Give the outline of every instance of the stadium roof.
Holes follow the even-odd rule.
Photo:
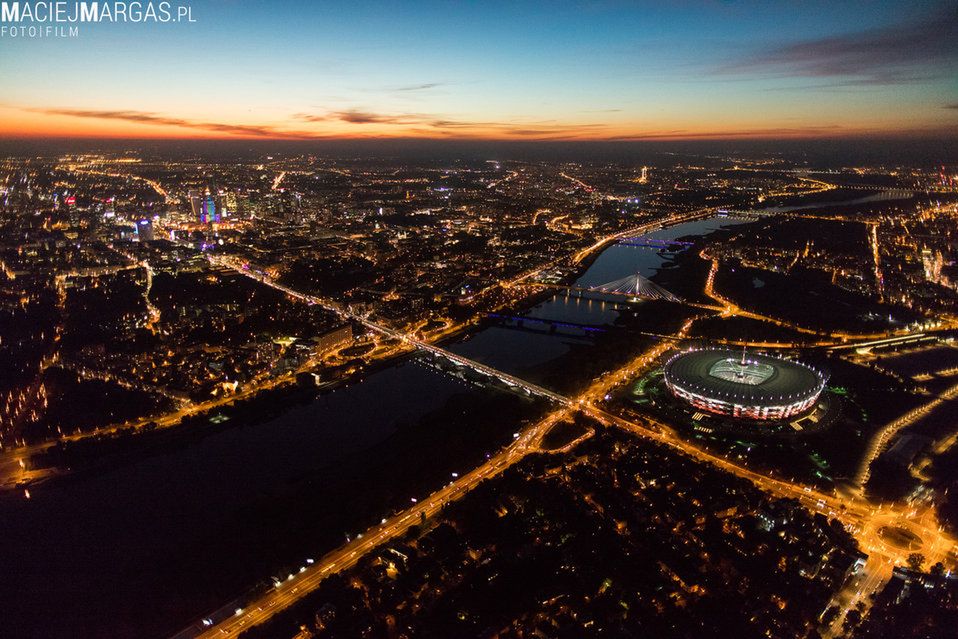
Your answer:
[[[825,374],[805,365],[776,357],[754,353],[744,353],[745,364],[743,365],[743,351],[723,350],[688,351],[672,357],[665,366],[665,375],[670,382],[687,390],[694,391],[705,396],[751,404],[766,404],[806,397],[821,391],[826,380]]]

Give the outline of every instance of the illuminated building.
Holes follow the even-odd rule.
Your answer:
[[[343,346],[347,345],[352,341],[353,335],[352,328],[349,324],[335,328],[315,338],[314,339],[316,353],[322,353]]]
[[[213,196],[207,192],[201,203],[200,218],[200,223],[205,223],[220,222],[220,214]]]
[[[202,197],[195,191],[190,190],[188,194],[192,215],[194,219],[200,219]]]
[[[201,194],[191,189],[188,194],[192,215],[195,220],[202,224],[207,224],[221,221],[225,212],[221,204],[207,188],[204,193]]]
[[[154,240],[154,230],[152,222],[148,219],[143,219],[138,222],[136,226],[136,235],[140,242],[150,241]]]
[[[772,356],[726,350],[691,350],[674,355],[665,365],[664,373],[666,385],[675,396],[687,402],[697,409],[726,416],[754,420],[773,420],[784,419],[800,414],[813,406],[824,388],[827,378],[825,374],[804,364]]]
[[[239,210],[239,202],[236,193],[231,191],[226,194],[224,200],[223,213],[223,217],[234,216]]]

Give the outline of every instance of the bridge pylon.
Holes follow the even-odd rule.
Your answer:
[[[649,299],[656,299],[680,303],[684,301],[681,298],[637,273],[607,283],[591,287],[590,290],[601,293],[639,297]]]

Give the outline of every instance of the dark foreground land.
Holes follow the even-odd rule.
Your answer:
[[[854,541],[837,523],[809,513],[793,501],[771,499],[749,483],[607,430],[563,456],[531,456],[499,478],[483,484],[462,501],[450,506],[438,520],[367,556],[355,570],[329,578],[319,589],[269,623],[244,633],[244,639],[287,638],[299,632],[311,637],[691,637],[696,636],[787,637],[817,636],[817,619],[859,555]]]

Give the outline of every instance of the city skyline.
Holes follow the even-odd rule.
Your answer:
[[[391,138],[541,140],[653,140],[733,138],[950,137],[958,135],[958,92],[954,70],[958,57],[958,11],[946,3],[870,3],[779,5],[760,3],[693,3],[665,6],[611,2],[561,3],[548,11],[533,3],[465,5],[376,3],[349,7],[307,3],[285,4],[210,2],[192,4],[193,24],[82,24],[77,38],[3,38],[0,77],[6,90],[0,105],[0,136],[22,137],[326,139]]]

